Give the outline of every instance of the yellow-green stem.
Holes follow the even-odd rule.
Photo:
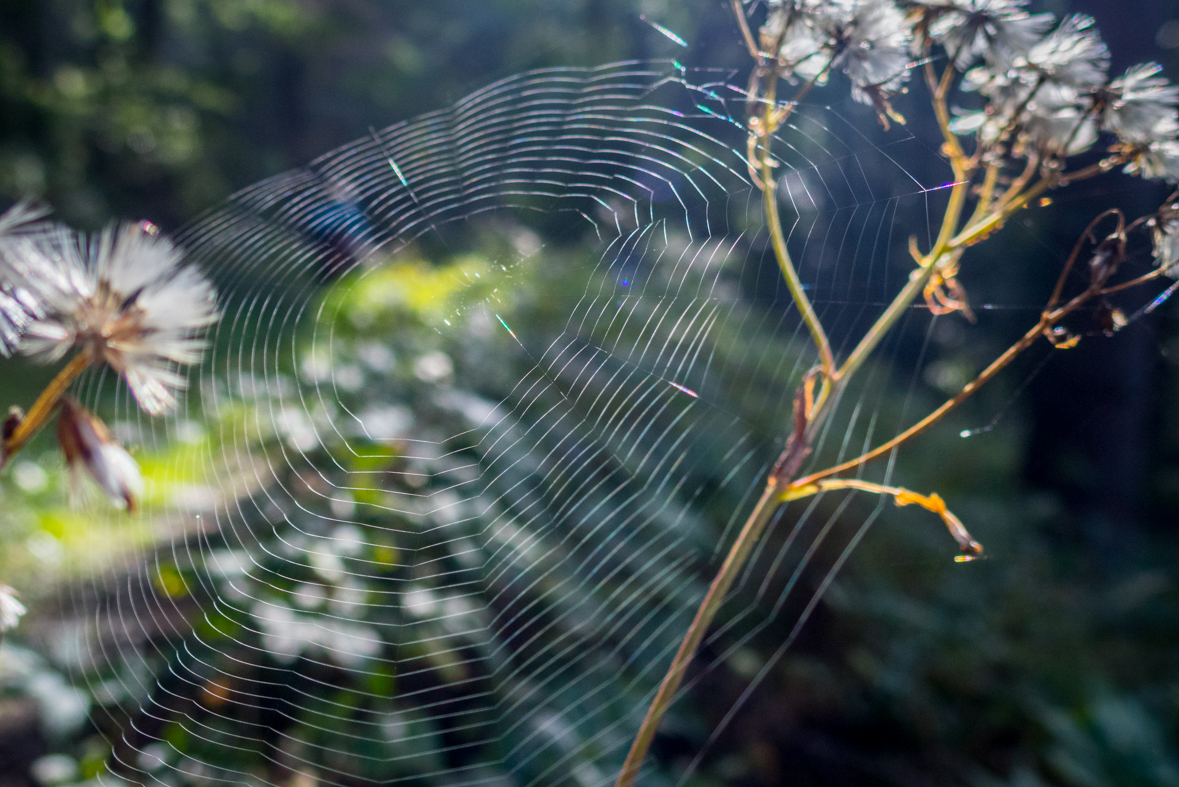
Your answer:
[[[2,453],[4,463],[18,452],[39,429],[51,413],[72,382],[91,365],[91,359],[88,353],[82,352],[77,355],[59,372],[40,395],[13,433],[4,443]]]
[[[986,169],[981,187],[978,194],[975,209],[966,223],[973,224],[984,218],[991,207],[992,199],[998,180],[1000,169],[996,164],[989,164]]]
[[[932,103],[938,123],[943,135],[945,146],[955,170],[961,169],[966,158],[956,134],[950,128],[950,113],[946,105],[945,99],[953,80],[955,69],[952,61],[946,68],[939,79],[933,78],[933,64],[929,61],[926,65],[926,72],[932,94]]]
[[[671,663],[639,729],[616,782],[616,787],[632,787],[663,717],[672,703],[698,647],[750,553],[779,504],[778,491],[788,479],[771,475],[765,490],[747,519],[713,581]],[[789,113],[774,120],[777,74],[771,73],[765,95],[759,168],[762,182],[764,207],[777,263],[819,353],[822,376],[819,394],[814,405],[815,416],[821,411],[830,391],[830,379],[836,367],[829,341],[798,276],[788,251],[778,209],[773,174],[773,162],[769,147],[773,132]],[[815,82],[811,81],[801,89],[795,100],[800,100]],[[818,416],[812,425],[822,419]],[[751,145],[751,155],[756,146]]]
[[[957,226],[965,201],[969,184],[956,171],[959,181],[953,186],[938,238],[932,250],[925,257],[919,269],[876,322],[870,328],[835,374],[836,380],[843,382],[852,376],[927,285],[936,268],[936,261],[953,246],[949,238]]]
[[[834,372],[835,362],[829,341],[817,314],[808,298],[789,254],[779,214],[771,153],[769,149],[769,142],[772,137],[771,115],[774,109],[774,82],[767,88],[767,105],[761,157],[761,176],[763,188],[763,201],[776,260],[792,297],[812,337],[820,356],[820,366],[826,378]]]
[[[1050,187],[1051,183],[1043,180],[1037,183],[1026,192],[1007,204],[999,210],[980,221],[971,223],[959,233],[949,241],[949,247],[954,248],[971,245],[992,232],[997,231],[1011,215],[1026,206],[1031,200],[1040,195]]]
[[[667,671],[628,754],[616,783],[616,787],[632,787],[641,767],[661,720],[672,703],[690,664],[703,638],[750,553],[778,506],[779,481],[772,477],[730,550],[720,570],[715,577]]]
[[[829,412],[826,406],[832,388],[841,389],[928,284],[943,254],[977,242],[1051,185],[1045,181],[1004,204],[992,215],[981,218],[987,207],[979,205],[964,229],[958,230],[975,165],[968,162],[948,128],[948,112],[939,113],[939,123],[948,135],[955,181],[936,242],[910,280],[841,366],[837,367],[828,339],[791,261],[781,225],[769,146],[776,124],[774,120],[776,73],[771,72],[766,90],[759,166],[764,204],[777,263],[819,353],[823,381],[800,439],[808,440]],[[772,475],[712,583],[668,669],[635,738],[616,782],[616,787],[632,787],[662,719],[673,702],[694,655],[732,585],[773,514],[784,499],[783,484],[793,488],[810,484],[870,461],[917,434],[956,407],[1080,302],[1080,297],[1066,306],[1042,317],[1041,321],[959,394],[906,432],[859,458],[791,483],[790,479]],[[988,202],[998,174],[998,168],[989,168],[984,186]],[[943,101],[949,81],[948,71],[935,93],[934,101]],[[735,11],[742,7],[734,1]]]
[[[1087,299],[1087,293],[1055,311],[1047,314],[1017,342],[1010,347],[960,392],[914,425],[876,448],[856,458],[794,481],[791,485],[801,487],[815,483],[822,479],[859,467],[885,455],[898,446],[919,434],[961,404],[1033,343],[1050,328]]]

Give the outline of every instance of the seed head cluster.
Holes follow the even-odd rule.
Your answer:
[[[89,237],[45,221],[45,211],[22,202],[0,216],[0,354],[20,353],[44,364],[70,360],[26,415],[15,408],[4,422],[0,467],[23,445],[54,411],[58,416],[57,438],[73,476],[89,475],[100,490],[118,506],[132,510],[143,493],[143,480],[135,460],[117,443],[101,420],[65,395],[70,381],[87,368],[106,365],[122,376],[141,409],[154,416],[174,408],[185,381],[180,368],[200,362],[206,343],[204,333],[218,318],[216,293],[210,281],[193,267],[184,264],[180,250],[148,222],[115,226]]]
[[[832,71],[840,71],[850,79],[854,98],[887,112],[887,99],[901,90],[909,77],[911,29],[901,8],[888,0],[865,2],[861,0],[772,0],[767,19],[760,32],[762,49],[775,54],[783,76],[824,84]]]
[[[39,305],[32,293],[19,285],[14,277],[0,274],[0,355],[9,356],[32,318],[40,314]],[[4,250],[26,240],[34,238],[48,229],[48,225],[40,221],[47,211],[26,203],[18,203],[0,216],[0,259],[4,259]],[[0,270],[4,270],[5,263],[0,261]]]
[[[763,56],[785,80],[823,84],[833,72],[841,72],[848,78],[854,99],[875,106],[880,114],[897,117],[888,102],[903,90],[912,70],[930,59],[944,56],[960,79],[953,106],[964,106],[948,125],[954,134],[975,139],[979,160],[987,164],[1038,167],[1064,171],[1065,159],[1101,147],[1129,174],[1179,183],[1179,89],[1161,76],[1162,67],[1155,63],[1138,64],[1116,78],[1109,75],[1110,55],[1090,16],[1075,13],[1058,22],[1051,13],[1028,13],[1026,0],[766,0],[767,14],[759,32]],[[1172,259],[1169,233],[1160,229],[1158,265]]]
[[[180,251],[150,224],[138,223],[108,229],[91,238],[77,237],[63,230],[31,237],[19,237],[0,245],[0,275],[27,301],[26,321],[16,346],[20,352],[46,363],[57,362],[72,351],[82,352],[96,362],[104,362],[122,375],[142,409],[155,416],[176,406],[175,392],[183,388],[184,380],[176,371],[179,366],[198,362],[205,346],[202,332],[218,318],[213,286],[195,268],[182,266]]]

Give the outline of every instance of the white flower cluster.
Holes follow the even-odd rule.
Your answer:
[[[40,313],[38,304],[32,294],[7,277],[0,276],[0,355],[7,357],[15,346],[32,318]],[[39,222],[46,212],[27,203],[18,203],[0,216],[0,249],[17,241],[34,235],[47,228]]]
[[[128,224],[87,239],[59,227],[22,232],[33,212],[19,205],[0,218],[0,332],[5,352],[13,348],[42,362],[56,362],[75,349],[96,362],[105,362],[124,376],[139,405],[153,416],[172,408],[176,404],[175,392],[184,387],[184,380],[177,372],[177,366],[199,362],[205,345],[201,333],[218,318],[214,288],[192,267],[182,267],[180,252],[149,223]]]
[[[853,97],[891,115],[888,99],[902,89],[917,58],[927,55],[930,43],[942,48],[955,68],[964,74],[961,89],[984,96],[986,107],[959,115],[950,126],[957,134],[976,134],[988,160],[1012,156],[1050,162],[1088,150],[1106,134],[1113,138],[1112,148],[1127,162],[1127,173],[1179,182],[1179,89],[1159,76],[1162,67],[1152,63],[1134,66],[1115,80],[1108,75],[1109,53],[1089,16],[1074,13],[1055,26],[1052,13],[1028,14],[1025,0],[767,0],[768,15],[760,30],[760,44],[783,77],[823,83],[832,71],[842,71],[851,80]]]
[[[1054,20],[1050,14],[1028,14],[1024,9],[1027,0],[928,0],[914,4],[931,40],[944,48],[958,69],[965,71],[963,89],[980,93],[988,100],[984,109],[960,115],[951,126],[959,134],[977,133],[981,144],[991,148],[991,154],[1035,155],[1043,159],[1063,158],[1088,150],[1106,133],[1115,137],[1114,149],[1126,155],[1128,173],[1179,182],[1179,89],[1160,77],[1161,66],[1152,63],[1133,66],[1121,78],[1109,79],[1109,53],[1090,16],[1074,13],[1049,30]]]
[[[901,89],[909,77],[911,26],[902,10],[892,0],[770,0],[768,17],[760,31],[761,45],[764,50],[776,56],[781,73],[790,78],[796,77],[823,84],[832,70],[842,71],[852,82],[852,94],[856,100],[873,105],[881,112],[890,112],[887,100]]]

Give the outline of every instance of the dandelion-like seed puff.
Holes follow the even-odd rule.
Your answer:
[[[89,474],[107,497],[130,512],[143,492],[143,481],[134,459],[115,441],[101,420],[65,397],[70,383],[86,369],[104,362],[123,376],[140,407],[154,416],[173,408],[186,382],[179,367],[200,362],[205,346],[204,331],[219,318],[213,285],[193,267],[183,265],[181,252],[150,223],[123,224],[87,238],[48,223],[35,223],[44,212],[19,206],[0,217],[0,352],[15,349],[41,362],[54,363],[74,354],[25,415],[15,407],[5,420],[0,448],[0,468],[25,445],[56,409],[60,411],[57,436],[73,475]]]
[[[209,281],[192,266],[183,266],[181,252],[147,222],[110,228],[89,239],[60,232],[43,243],[25,239],[9,244],[2,254],[17,288],[30,294],[39,312],[25,327],[17,350],[47,364],[60,360],[74,349],[89,363],[105,362],[123,376],[140,407],[154,416],[173,408],[186,382],[177,367],[199,362],[206,344],[202,332],[218,318],[215,290]]]
[[[0,432],[0,469],[35,434],[55,410],[59,411],[57,437],[78,490],[80,477],[87,474],[114,504],[133,512],[144,491],[143,477],[133,457],[117,443],[103,422],[66,396],[69,385],[84,370],[104,362],[124,377],[139,406],[154,416],[173,408],[186,382],[178,368],[199,362],[206,346],[204,331],[219,318],[213,284],[194,268],[183,264],[181,252],[150,223],[118,225],[88,238],[40,220],[45,210],[22,202],[0,215],[0,356],[15,349],[41,362],[54,363],[74,354],[25,415],[17,408],[11,409]],[[7,587],[0,584],[0,634],[15,627],[26,610]]]
[[[26,202],[16,204],[0,215],[0,356],[7,357],[18,342],[21,334],[38,311],[36,302],[28,291],[18,286],[5,275],[2,250],[47,228],[40,220],[48,211]]]

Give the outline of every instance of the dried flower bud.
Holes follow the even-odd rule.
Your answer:
[[[20,619],[27,611],[23,604],[17,598],[13,589],[5,585],[0,585],[0,634],[4,633],[13,629],[18,625]]]
[[[9,458],[8,450],[10,446],[10,441],[16,432],[24,418],[23,411],[18,407],[11,407],[8,414],[0,426],[0,469],[5,466]]]
[[[133,511],[137,500],[143,493],[143,480],[137,463],[115,440],[101,420],[68,398],[62,402],[58,425],[58,439],[71,472],[77,479],[83,469],[115,504]]]
[[[1104,286],[1105,282],[1115,273],[1122,260],[1124,252],[1124,244],[1119,236],[1114,235],[1105,239],[1098,245],[1089,261],[1091,287],[1098,288]]]
[[[1099,304],[1094,314],[1094,321],[1098,330],[1108,337],[1125,327],[1129,322],[1124,313],[1106,300]]]

